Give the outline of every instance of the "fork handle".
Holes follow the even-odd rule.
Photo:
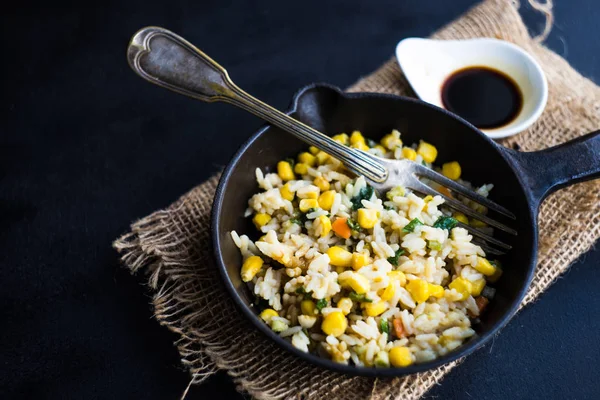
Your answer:
[[[132,38],[127,51],[128,62],[133,70],[144,79],[157,85],[196,99],[209,102],[220,101],[227,102],[252,113],[264,120],[295,136],[299,139],[322,150],[341,161],[348,169],[358,175],[362,175],[371,181],[380,183],[387,179],[388,171],[377,158],[365,152],[347,147],[301,122],[253,97],[241,89],[231,81],[226,70],[205,54],[183,38],[165,29],[157,27],[146,27],[137,32]]]

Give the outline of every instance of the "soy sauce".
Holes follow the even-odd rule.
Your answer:
[[[521,91],[513,79],[501,72],[487,67],[469,67],[457,71],[447,78],[442,87],[442,101],[444,108],[462,117],[477,127],[483,129],[492,129],[506,125],[516,118],[520,112],[523,104],[523,99]]]

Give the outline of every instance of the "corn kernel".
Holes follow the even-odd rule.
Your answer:
[[[319,165],[324,165],[327,161],[329,159],[329,155],[326,153],[322,151],[318,151],[320,152],[316,154],[317,161]]]
[[[459,212],[455,212],[453,215],[453,218],[462,223],[468,225],[469,223],[469,221],[465,214]]]
[[[337,308],[341,309],[344,315],[346,315],[350,313],[353,306],[353,303],[351,299],[347,297],[342,297],[337,303]]]
[[[384,136],[381,140],[381,144],[385,147],[390,150],[394,150],[396,148],[400,146],[402,146],[402,141],[399,137],[399,132],[395,130],[394,130],[389,134]]]
[[[389,354],[389,359],[392,366],[397,367],[407,367],[413,363],[411,353],[409,348],[402,346],[397,346],[390,349]]]
[[[337,337],[343,334],[347,327],[347,322],[346,318],[342,312],[336,311],[327,315],[324,319],[321,326],[322,331],[327,335],[331,335]]]
[[[257,229],[259,229],[263,226],[267,224],[271,220],[271,216],[267,214],[263,213],[259,213],[254,216],[252,220]]]
[[[350,144],[354,145],[358,143],[365,143],[365,139],[363,135],[362,135],[360,131],[353,131],[350,137]]]
[[[304,175],[308,173],[308,167],[306,164],[302,163],[296,163],[294,167],[294,172],[299,175]]]
[[[280,161],[277,165],[277,169],[279,177],[284,181],[294,180],[295,178],[292,168],[290,163],[286,161]]]
[[[453,180],[457,180],[460,178],[461,174],[461,167],[459,163],[455,161],[447,163],[446,163],[442,165],[442,174],[448,178]]]
[[[401,271],[395,271],[390,271],[388,274],[388,276],[392,279],[398,280],[400,284],[401,287],[404,287],[406,284],[406,278],[405,274]]]
[[[437,298],[441,298],[444,297],[444,293],[445,293],[443,286],[439,285],[431,284],[430,282],[429,287],[429,289],[430,295]]]
[[[364,307],[364,311],[367,316],[371,317],[375,317],[383,313],[387,308],[387,306],[385,302],[381,301],[382,302],[372,303],[363,303]]]
[[[248,282],[252,280],[258,273],[262,267],[264,262],[261,257],[257,256],[252,256],[247,259],[244,262],[241,269],[241,277],[244,282]]]
[[[377,367],[385,368],[389,367],[390,363],[389,360],[389,356],[387,352],[383,351],[379,351],[376,355],[374,359],[374,365]]]
[[[428,282],[420,279],[412,280],[406,284],[406,289],[411,295],[414,300],[418,303],[424,302],[429,298],[430,294]]]
[[[473,290],[471,282],[461,277],[457,278],[449,284],[449,288],[457,291],[461,296],[460,300],[464,300],[467,299]]]
[[[475,267],[476,270],[484,275],[488,276],[492,276],[496,271],[496,269],[487,259],[482,257],[478,257],[478,261]]]
[[[324,192],[330,189],[330,184],[326,179],[321,176],[319,176],[315,178],[313,182],[315,186],[316,186],[322,191],[320,192]]]
[[[479,220],[474,219],[470,219],[469,221],[469,225],[475,228],[483,228],[488,226],[487,224]]]
[[[337,142],[346,145],[348,145],[349,138],[347,134],[343,133],[332,136],[332,139]]]
[[[375,149],[379,151],[383,154],[385,154],[387,152],[386,148],[381,145],[377,145],[373,147]]]
[[[358,270],[364,266],[370,264],[372,261],[369,255],[364,253],[353,253],[352,258],[352,267],[354,270]]]
[[[323,209],[328,211],[332,209],[331,208],[333,204],[336,192],[333,190],[329,190],[324,192],[318,197],[318,203],[319,207]]]
[[[303,315],[305,315],[312,316],[317,314],[316,310],[316,306],[314,302],[311,300],[303,300],[301,303],[301,311]]]
[[[269,309],[269,308],[262,311],[259,316],[264,321],[268,323],[272,317],[276,317],[279,316],[277,312],[273,309]]]
[[[402,150],[402,157],[409,160],[413,161],[416,160],[417,152],[413,149],[409,147],[404,147]]]
[[[322,215],[318,217],[321,225],[321,237],[324,237],[328,235],[332,228],[331,220],[326,216]]]
[[[433,200],[433,196],[429,195],[428,195],[424,198],[423,199],[425,203],[432,201],[430,200]]]
[[[344,272],[345,272],[346,268],[341,266],[336,266],[335,270],[338,275]]]
[[[350,267],[352,264],[352,254],[346,250],[338,246],[333,246],[328,249],[327,253],[330,259],[330,264],[335,266],[346,267]]]
[[[299,204],[299,207],[302,212],[306,212],[312,208],[318,208],[319,206],[318,201],[315,199],[302,199]]]
[[[320,151],[317,147],[313,146],[310,146],[309,148],[309,152],[313,155],[315,155]]]
[[[353,144],[350,146],[352,147],[360,150],[367,151],[369,150],[369,147],[365,144],[367,143],[361,142],[357,142],[359,143]]]
[[[294,199],[294,192],[291,191],[289,183],[287,183],[284,185],[279,189],[282,197],[286,200],[291,201]]]
[[[308,152],[303,152],[298,155],[298,162],[303,163],[313,168],[316,164],[316,157],[312,154]]]
[[[378,213],[376,209],[371,209],[359,208],[357,215],[357,219],[360,226],[365,229],[372,229],[375,225],[378,219]]]
[[[488,281],[493,283],[497,281],[501,276],[503,272],[501,268],[497,267],[496,268],[496,272],[492,275],[488,277]]]
[[[437,155],[438,151],[437,151],[436,147],[424,141],[421,141],[417,149],[417,153],[422,157],[425,162],[429,163],[433,163],[437,157]]]
[[[473,296],[479,296],[481,293],[486,284],[486,283],[485,279],[479,279],[477,280],[472,282],[472,288],[470,294]]]
[[[340,280],[338,277],[338,281],[344,286],[350,287],[358,294],[362,294],[367,293],[370,289],[370,285],[368,279],[364,276],[358,273],[354,272],[346,272],[347,276]]]
[[[384,290],[380,297],[384,301],[388,301],[392,299],[394,297],[395,293],[395,284],[394,286],[393,282],[390,282],[386,288]]]

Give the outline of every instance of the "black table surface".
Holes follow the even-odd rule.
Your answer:
[[[0,392],[3,398],[150,399],[178,398],[190,381],[172,344],[176,337],[152,320],[148,292],[138,284],[142,280],[121,269],[111,243],[134,220],[166,205],[222,167],[241,143],[262,123],[254,117],[224,104],[200,104],[145,83],[128,69],[124,49],[131,34],[144,25],[160,25],[177,31],[223,64],[239,85],[274,106],[285,109],[294,91],[308,82],[323,81],[344,87],[375,69],[392,55],[396,42],[406,36],[425,36],[467,10],[476,1],[313,1],[144,1],[108,1],[97,4],[82,2],[71,4],[10,2],[0,14],[2,30],[2,101],[0,111],[0,263],[2,274],[0,318]],[[479,399],[598,398],[600,393],[599,360],[600,301],[596,268],[600,261],[600,250],[589,252],[537,302],[523,310],[493,342],[472,355],[427,394],[428,398]],[[595,0],[556,1],[556,23],[547,44],[592,79],[600,78],[599,5]],[[221,372],[190,392],[189,398],[240,398],[230,378]],[[530,11],[524,12],[532,29],[539,32],[543,20]]]

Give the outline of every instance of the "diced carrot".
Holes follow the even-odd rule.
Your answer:
[[[404,337],[404,328],[402,322],[400,318],[395,318],[397,319],[393,319],[393,326],[394,332],[397,338],[401,338]]]
[[[337,218],[332,224],[332,229],[335,233],[337,235],[342,238],[347,239],[351,236],[351,228],[348,226],[347,222],[347,218]]]
[[[449,189],[445,187],[441,186],[439,186],[438,189],[439,192],[444,195],[448,197],[453,198],[453,197]]]
[[[485,309],[489,302],[489,301],[486,297],[482,296],[479,296],[475,298],[475,301],[480,312],[481,313],[482,313],[484,309]]]

